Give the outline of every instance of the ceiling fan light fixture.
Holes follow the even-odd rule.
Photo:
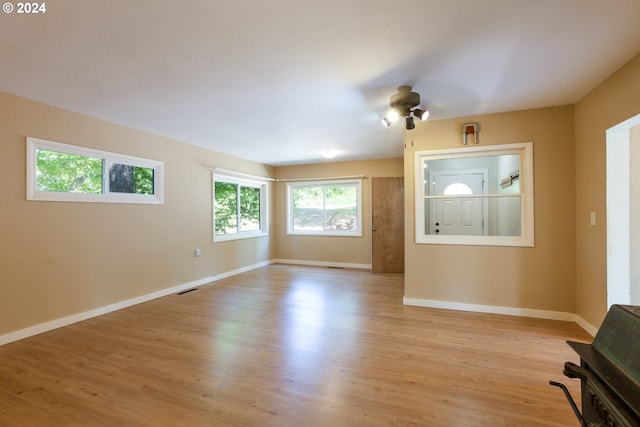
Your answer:
[[[429,111],[427,110],[423,110],[418,108],[413,111],[414,118],[415,117],[422,121],[426,121],[427,120],[429,116]]]
[[[407,119],[405,120],[406,124],[406,128],[407,130],[411,130],[415,128],[415,125],[413,117],[410,116],[405,118]]]
[[[382,120],[383,124],[388,127],[394,122],[401,117],[405,117],[405,125],[407,130],[411,130],[415,128],[415,123],[414,118],[425,122],[429,116],[429,111],[417,108],[420,103],[420,95],[412,90],[412,86],[400,86],[397,93],[391,96],[389,105],[392,108]]]

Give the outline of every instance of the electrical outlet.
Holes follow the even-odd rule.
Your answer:
[[[200,249],[196,249],[195,252],[195,257],[200,257],[201,253],[201,250]]]

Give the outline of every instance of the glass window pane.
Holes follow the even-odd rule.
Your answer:
[[[483,235],[487,232],[485,220],[485,207],[486,199],[479,197],[453,197],[449,198],[427,199],[427,207],[431,221],[427,225],[427,234],[440,235]]]
[[[260,189],[253,187],[240,187],[240,231],[245,231],[260,230]]]
[[[357,202],[356,187],[339,186],[337,187],[327,187],[325,190],[325,228],[329,230],[356,230],[358,225],[357,222]]]
[[[437,235],[458,235],[521,236],[521,197],[492,197],[488,198],[476,197],[457,197],[455,198],[424,199],[425,227],[426,234]]]
[[[502,197],[500,198],[491,199],[489,205],[489,211],[493,213],[493,220],[495,221],[495,225],[491,223],[491,231],[490,235],[501,236],[521,236],[521,197]]]
[[[155,169],[153,168],[135,166],[134,171],[135,193],[138,194],[155,194],[154,182],[155,178]]]
[[[109,192],[116,193],[145,194],[154,194],[154,168],[149,168],[116,163],[109,163]]]
[[[236,184],[221,182],[215,182],[215,188],[214,201],[215,234],[219,234],[238,233],[237,211],[238,185]]]
[[[133,166],[122,164],[117,164],[111,163],[109,166],[109,192],[128,193],[134,193],[134,187]]]
[[[37,191],[97,194],[102,194],[102,160],[97,158],[42,149],[37,149],[37,158],[36,187]]]
[[[459,157],[432,159],[425,160],[423,166],[425,179],[429,172],[442,171],[461,171],[479,168],[484,168],[498,171],[505,168],[518,168],[520,160],[519,154],[502,154],[493,156],[487,155],[480,155],[476,157]]]
[[[293,230],[323,230],[323,214],[324,208],[323,191],[323,187],[298,187],[293,189],[292,194],[293,201],[292,202],[293,207],[292,211],[293,217]]]

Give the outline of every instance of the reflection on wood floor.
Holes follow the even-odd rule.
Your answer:
[[[578,361],[564,340],[591,341],[591,337],[573,323],[402,306],[403,274],[374,275],[367,271],[273,265],[221,280],[182,295],[172,295],[0,347],[0,426],[187,426],[537,426],[574,426],[578,424],[562,392],[548,385],[549,380],[563,381],[579,397],[579,385],[561,375],[565,360]]]

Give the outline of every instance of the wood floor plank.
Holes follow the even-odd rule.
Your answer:
[[[402,306],[403,274],[377,275],[358,270],[273,265],[220,280],[183,295],[172,295],[49,332],[0,347],[0,426],[305,426],[530,426],[543,427],[578,426],[577,422],[561,391],[548,385],[548,380],[563,381],[578,398],[579,384],[562,376],[564,361],[579,361],[564,340],[591,342],[591,338],[574,323]]]

